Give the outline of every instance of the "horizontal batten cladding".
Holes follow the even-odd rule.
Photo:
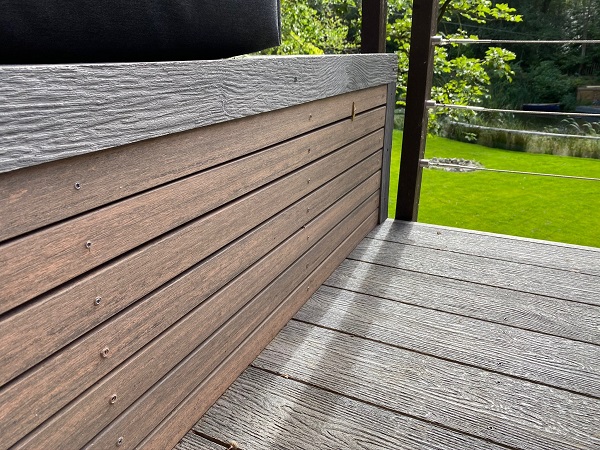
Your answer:
[[[0,259],[0,416],[0,448],[105,448],[173,445],[198,419],[378,221],[384,154],[387,84],[284,109],[1,174],[2,200]]]

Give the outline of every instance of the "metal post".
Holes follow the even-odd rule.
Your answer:
[[[426,103],[430,98],[433,73],[433,52],[432,37],[436,34],[437,26],[438,0],[414,0],[411,34],[411,45],[409,57],[409,67],[404,128],[398,189],[396,213],[396,220],[417,221],[422,169],[419,164],[424,154],[428,123],[428,114]]]
[[[386,35],[387,13],[387,0],[362,0],[362,17],[361,40],[361,53],[385,53],[386,49]]]

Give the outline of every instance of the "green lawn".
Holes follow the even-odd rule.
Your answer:
[[[418,221],[422,222],[583,245],[600,247],[600,182],[485,172],[456,173],[430,169],[424,169]],[[440,157],[451,157],[477,160],[487,168],[503,169],[600,178],[600,160],[533,154],[500,150],[429,136],[425,158]],[[402,133],[395,129],[392,157],[392,168],[390,192],[390,218],[395,212],[397,182]]]

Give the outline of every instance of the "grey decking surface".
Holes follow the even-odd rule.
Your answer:
[[[600,448],[600,250],[426,225],[387,222],[369,235],[185,438],[178,446],[181,450],[226,448],[234,440],[241,449],[477,449],[486,448],[559,449]]]

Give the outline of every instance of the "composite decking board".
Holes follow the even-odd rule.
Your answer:
[[[345,260],[325,283],[330,286],[381,297],[423,307],[539,332],[600,345],[600,337],[598,330],[600,323],[600,307],[477,284],[383,266],[374,267],[367,262]]]
[[[277,334],[312,294],[333,271],[345,257],[358,243],[378,222],[378,213],[375,212],[366,220],[330,254],[294,292],[280,303],[275,310],[230,356],[186,397],[140,444],[137,448],[162,450],[173,447],[193,426],[197,420],[220,396],[226,389],[260,352]]]
[[[336,161],[318,161],[239,200],[171,234],[93,272],[84,278],[40,299],[29,306],[0,320],[0,386],[33,365],[169,280],[294,202],[309,194],[296,209],[301,210],[310,209],[305,215],[307,219],[314,217],[327,205],[343,195],[381,167],[381,157],[375,154],[330,181],[336,173]],[[100,305],[94,304],[97,296],[101,297]],[[377,177],[371,183],[379,183]]]
[[[556,387],[570,391],[600,398],[600,346],[536,333],[419,307],[330,287],[323,286],[299,312],[294,318],[310,323],[407,349]]]
[[[192,352],[201,365],[195,367],[192,382],[206,376],[236,345],[237,333],[250,332],[253,324],[257,327],[262,309],[267,308],[273,299],[286,297],[280,291],[287,288],[291,289],[302,281],[290,275],[313,268],[331,249],[329,243],[319,244],[323,249],[310,250],[308,255],[302,256],[300,265],[270,287],[264,288],[299,257],[310,243],[322,238],[327,232],[327,240],[334,241],[332,228],[341,233],[351,226],[361,222],[377,205],[377,198],[368,190],[357,188],[295,234],[289,239],[200,305],[72,402],[22,441],[14,448],[81,448],[115,418],[117,423],[125,421],[128,427],[138,416],[150,421],[151,411],[139,413],[136,406],[127,409],[132,403],[139,404],[138,398],[165,376]],[[161,382],[159,390],[163,395],[159,398],[154,394],[145,394],[146,402],[167,402],[168,397],[175,392],[186,393],[182,380],[168,387]],[[343,219],[358,205],[355,217]],[[118,400],[114,405],[106,400],[117,394]],[[97,442],[94,446],[112,446],[117,438],[106,445]],[[118,416],[125,411],[124,420]],[[161,409],[155,405],[150,410]],[[190,297],[182,297],[186,302]],[[259,296],[248,303],[255,295]]]
[[[22,167],[104,149],[291,106],[396,81],[397,57],[393,54],[343,55],[245,58],[210,61],[193,61],[140,63],[19,66],[0,66],[0,171],[4,172]]]
[[[487,258],[410,245],[366,238],[348,258],[382,265],[478,283],[578,302],[600,306],[600,277],[584,274]]]
[[[194,431],[224,442],[235,441],[242,450],[260,449],[279,450],[364,449],[433,450],[462,449],[482,449],[499,450],[504,448],[476,438],[409,417],[305,384],[250,367],[236,381],[194,427]],[[175,449],[182,450],[198,450],[211,447],[203,447],[204,439],[190,432]]]
[[[194,434],[193,433],[189,433],[179,442],[175,448],[177,450],[227,450],[227,446],[223,446]]]
[[[196,386],[214,370],[230,354],[273,312],[283,299],[287,298],[339,245],[378,210],[378,192],[360,205],[351,215],[345,218],[291,266],[287,269],[272,283],[204,343],[190,354],[91,441],[85,447],[90,448],[112,448],[119,438],[123,436],[124,442],[120,447],[126,449],[134,448],[182,402]],[[77,428],[66,428],[78,433]],[[47,444],[47,439],[39,442]],[[56,429],[65,430],[64,426]]]
[[[312,214],[305,202],[299,202],[237,240],[189,271],[138,302],[44,361],[0,390],[0,403],[4,405],[0,412],[0,433],[6,442],[19,438],[33,429],[143,346],[186,314],[212,294],[295,232],[304,224],[308,230],[315,228],[309,221],[319,212],[324,210],[328,204],[316,205]],[[346,197],[351,197],[367,190],[373,192],[378,180],[377,176],[369,179]],[[316,236],[308,234],[301,241],[308,246]],[[102,348],[110,348],[110,358],[101,358]],[[187,302],[177,302],[181,298],[188,298]],[[377,161],[381,161],[380,151]]]
[[[369,234],[370,238],[426,247],[527,264],[600,276],[600,249],[576,246],[559,245],[546,241],[524,240],[516,240],[509,236],[465,232],[464,230],[442,227],[424,226],[423,224],[389,220],[380,227]]]
[[[351,116],[354,103],[357,115],[386,103],[386,86],[379,86],[272,112],[128,145],[11,172],[0,176],[0,210],[4,211],[0,218],[0,241],[4,240],[157,186],[245,155]]]
[[[337,158],[335,151],[345,144],[341,150],[356,163],[382,145],[383,130],[376,131],[383,123],[385,110],[380,108],[364,114],[364,128],[357,123],[344,135],[331,134],[338,124],[226,164],[129,198],[0,246],[0,276],[5,281],[0,296],[0,314],[147,241],[186,223],[228,202],[323,156]],[[310,151],[304,146],[310,141]]]
[[[600,400],[420,354],[295,321],[291,321],[254,362],[254,366],[370,403],[501,444],[519,448],[546,449],[590,449],[600,446],[600,437],[597,432],[600,427]]]

